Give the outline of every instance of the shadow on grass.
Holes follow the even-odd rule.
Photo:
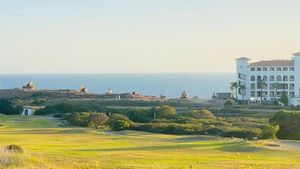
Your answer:
[[[37,129],[25,130],[7,131],[1,131],[0,134],[31,134],[29,135],[36,134],[42,134],[40,135],[47,134],[78,134],[89,133],[89,131],[88,130],[80,129],[65,129],[55,130],[58,128],[45,128],[41,129]]]
[[[258,152],[265,151],[266,149],[262,147],[255,147],[250,145],[246,143],[243,144],[229,145],[218,148],[219,150],[227,152]]]
[[[98,151],[103,152],[124,151],[146,151],[150,150],[153,151],[158,150],[156,151],[163,150],[169,150],[188,149],[198,149],[196,148],[205,149],[215,149],[219,147],[228,146],[235,146],[242,143],[232,142],[227,142],[225,143],[218,143],[200,144],[179,144],[169,145],[151,146],[133,147],[122,147],[112,148],[94,149],[84,149],[74,150],[77,151],[81,151],[86,152],[91,151],[89,152]]]

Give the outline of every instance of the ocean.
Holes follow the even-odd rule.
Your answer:
[[[214,92],[230,92],[229,86],[231,82],[235,80],[235,75],[232,73],[193,73],[189,74],[25,74],[18,74],[0,75],[0,89],[7,89],[20,88],[29,81],[32,81],[38,89],[73,89],[78,90],[81,85],[85,86],[90,93],[105,93],[110,87],[114,93],[122,93],[135,91],[145,95],[151,95],[155,96],[164,95],[170,98],[178,98],[183,90],[186,90],[191,97],[197,96],[197,97],[206,99],[210,98]]]

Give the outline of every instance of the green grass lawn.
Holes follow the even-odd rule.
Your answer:
[[[272,141],[274,140],[249,142],[238,139],[226,139],[208,136],[179,136],[130,131],[114,132],[98,132],[95,130],[83,128],[62,128],[58,127],[59,121],[49,117],[42,117],[34,116],[30,117],[18,116],[8,116],[0,115],[0,135],[0,148],[10,144],[16,144],[21,146],[25,151],[22,164],[19,168],[64,168],[68,169],[75,168],[81,169],[88,168],[119,169],[139,169],[143,168],[156,169],[214,169],[233,168],[231,169],[243,168],[248,169],[253,168],[271,168],[269,169],[280,168],[289,169],[296,168],[300,168],[300,143],[295,141]],[[268,141],[282,146],[278,147],[267,146]]]

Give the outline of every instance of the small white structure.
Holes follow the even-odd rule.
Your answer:
[[[21,115],[30,116],[28,115],[33,115],[33,109],[30,107],[23,107],[23,110]]]
[[[180,99],[188,99],[189,97],[188,93],[184,90],[181,94]]]
[[[112,89],[108,89],[106,93],[106,95],[112,95],[113,93]]]

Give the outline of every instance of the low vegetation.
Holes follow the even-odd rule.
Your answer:
[[[266,117],[249,117],[247,113],[241,112],[236,112],[237,116],[232,116],[234,112],[231,113],[224,110],[212,110],[212,112],[206,109],[190,109],[183,113],[177,113],[176,109],[166,105],[149,108],[133,108],[121,109],[104,107],[94,104],[88,105],[65,103],[60,103],[58,104],[50,105],[36,112],[36,114],[45,115],[54,113],[59,116],[68,121],[71,125],[83,127],[87,127],[99,129],[105,129],[109,128],[116,131],[123,130],[133,130],[144,131],[167,134],[188,135],[193,135],[197,134],[206,135],[214,135],[224,137],[234,137],[248,139],[260,138],[262,139],[275,138],[278,130],[271,124],[268,123],[269,119]]]
[[[212,169],[228,168],[233,169],[248,168],[262,168],[283,169],[287,168],[296,169],[300,164],[300,146],[298,142],[288,141],[247,141],[240,139],[224,139],[212,136],[186,135],[169,135],[135,131],[120,131],[116,132],[102,131],[87,128],[69,127],[58,127],[62,121],[48,116],[12,116],[0,115],[0,123],[6,127],[0,127],[0,168],[11,169],[21,168],[32,169],[57,169],[80,169],[84,168],[115,169],[123,168],[138,169],[142,168],[149,169],[171,169],[175,168]],[[4,151],[7,146],[13,144],[22,147],[23,153],[17,153],[9,151]],[[125,117],[117,115],[117,120]]]

